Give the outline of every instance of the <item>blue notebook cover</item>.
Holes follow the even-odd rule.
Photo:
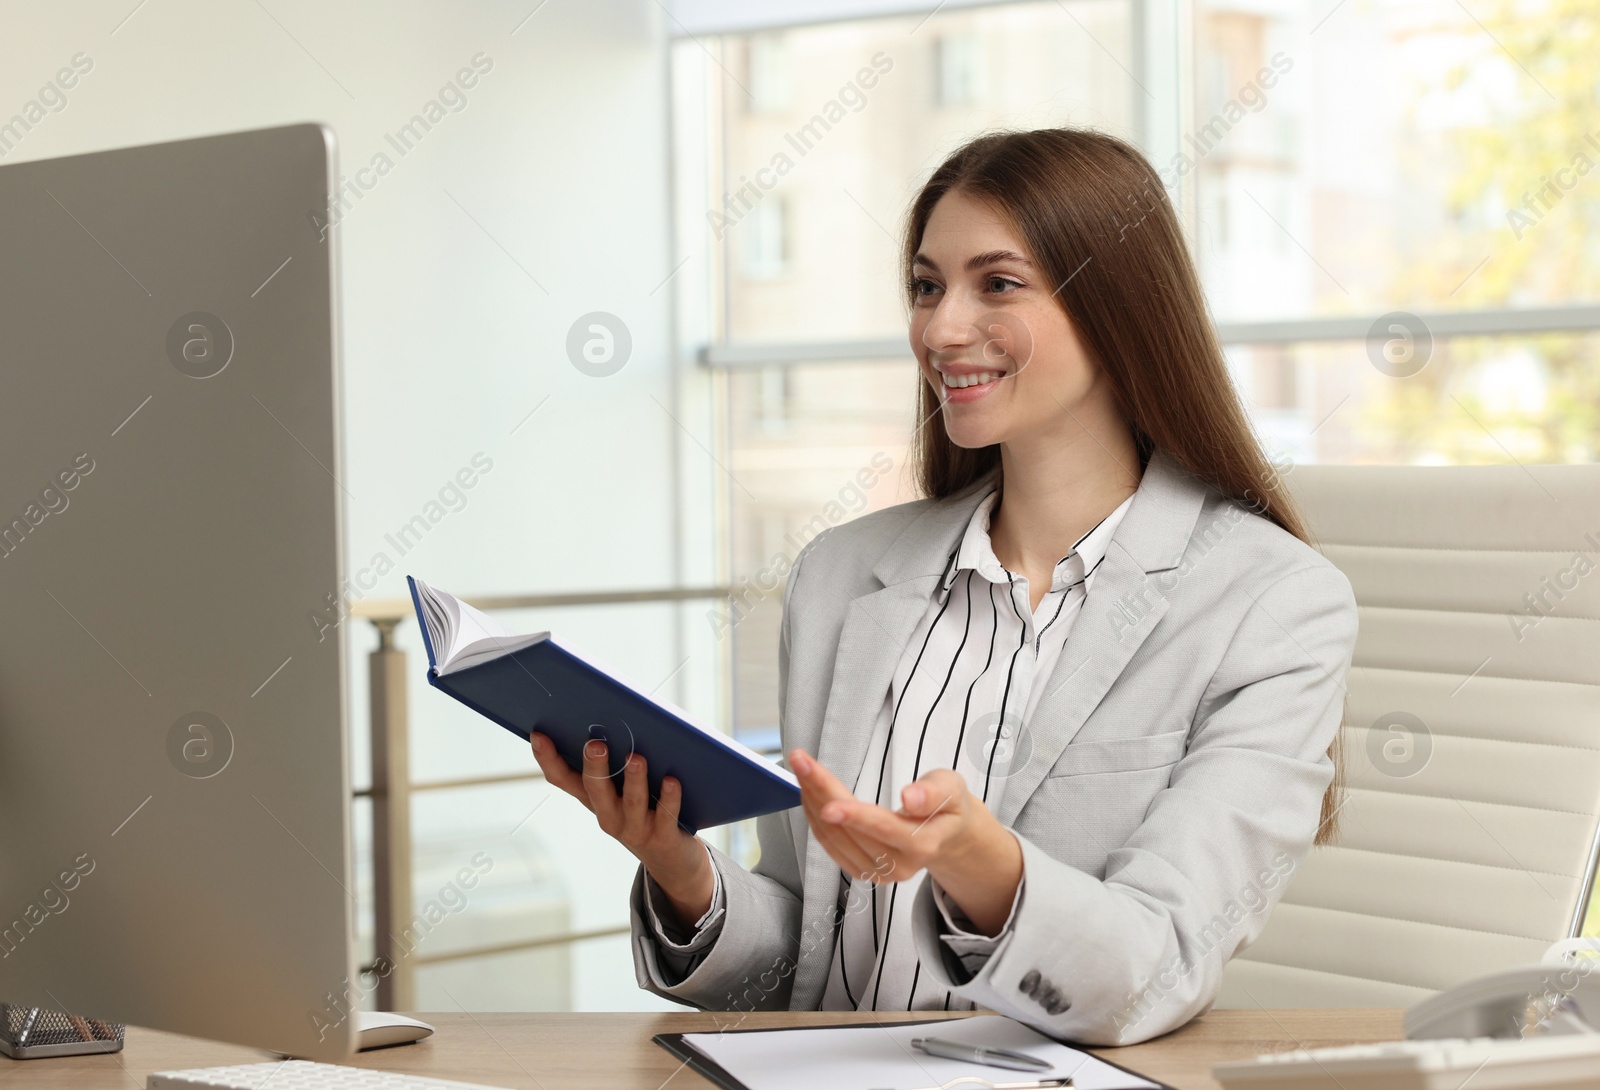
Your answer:
[[[790,774],[739,744],[690,720],[684,711],[636,690],[549,636],[499,656],[442,675],[416,580],[407,578],[428,658],[428,683],[525,740],[535,729],[551,738],[571,767],[582,767],[581,747],[592,738],[606,740],[613,779],[620,791],[623,763],[635,751],[646,759],[651,802],[658,799],[663,776],[672,775],[682,784],[681,826],[690,832],[799,806],[801,793]]]

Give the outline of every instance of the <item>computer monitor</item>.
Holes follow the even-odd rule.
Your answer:
[[[340,457],[336,230],[327,230],[338,186],[332,132],[308,124],[0,166],[0,899],[0,999],[316,1058],[347,1056],[354,1042],[353,884],[350,871],[345,624],[328,628],[329,602],[342,600],[342,503],[349,495]]]

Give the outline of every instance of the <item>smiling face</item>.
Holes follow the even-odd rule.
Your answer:
[[[1022,443],[1080,430],[1089,422],[1116,413],[1111,387],[1080,341],[1045,276],[1013,229],[990,205],[953,190],[934,205],[913,264],[913,308],[909,338],[924,377],[934,390],[950,441],[963,448]]]

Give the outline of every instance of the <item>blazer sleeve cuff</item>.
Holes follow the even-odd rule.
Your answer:
[[[1022,902],[1026,880],[1019,881],[1008,918],[998,932],[992,936],[978,932],[969,917],[949,897],[946,891],[930,876],[924,886],[931,888],[931,898],[939,916],[939,937],[944,949],[954,956],[962,971],[960,975],[968,981],[985,964],[1013,933],[1019,907]]]
[[[678,954],[699,952],[712,944],[720,932],[725,910],[725,899],[721,874],[708,844],[706,849],[714,877],[714,888],[710,906],[689,930],[684,929],[659,886],[647,871],[642,871],[644,880],[644,907],[652,935],[663,950]]]
[[[1093,1008],[1094,1000],[1075,992],[1075,986],[1104,977],[1104,968],[1083,955],[1095,945],[1081,933],[1070,939],[1063,922],[1094,919],[1090,907],[1101,893],[1099,880],[1050,856],[1024,836],[1016,835],[1023,852],[1025,881],[1032,891],[1028,897],[1017,896],[1011,918],[996,940],[994,950],[978,962],[969,977],[961,973],[964,959],[954,953],[940,931],[943,922],[931,882],[925,883],[913,905],[913,941],[922,959],[923,970],[954,995],[1034,1027],[1050,1035],[1093,1043],[1099,1027],[1084,1035],[1084,1019],[1091,1011],[1078,1009],[1077,1003]],[[1057,980],[1045,975],[1046,967],[1073,966],[1067,975],[1053,967]]]
[[[646,874],[642,865],[637,871],[630,899],[631,934],[636,980],[640,987],[667,998],[706,1010],[786,1009],[795,966],[792,945],[783,941],[782,918],[770,892],[722,852],[707,846],[721,883],[721,904],[714,907],[715,916],[678,950],[661,942],[650,921]],[[773,953],[774,944],[789,950]]]

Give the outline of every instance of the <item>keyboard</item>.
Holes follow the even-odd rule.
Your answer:
[[[151,1073],[147,1079],[147,1090],[309,1090],[503,1090],[477,1084],[305,1061],[284,1061]]]
[[[1473,1090],[1550,1090],[1600,1086],[1600,1033],[1515,1039],[1495,1038],[1413,1040],[1313,1049],[1263,1055],[1251,1060],[1216,1064],[1212,1075],[1229,1090],[1460,1090],[1464,1085]]]

